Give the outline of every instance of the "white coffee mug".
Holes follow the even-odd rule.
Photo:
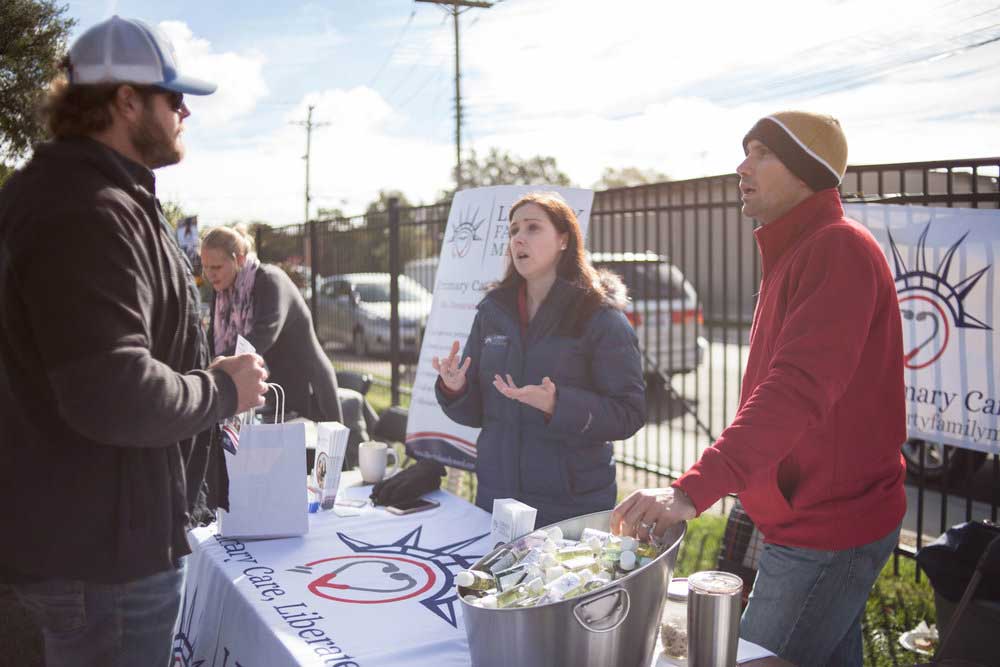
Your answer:
[[[359,463],[363,481],[367,484],[374,484],[396,473],[398,469],[398,461],[395,451],[384,443],[371,441],[360,443],[359,448]],[[392,463],[387,471],[388,457],[392,458]]]

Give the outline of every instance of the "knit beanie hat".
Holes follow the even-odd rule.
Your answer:
[[[834,118],[826,115],[797,111],[783,111],[760,119],[746,135],[743,140],[744,151],[748,152],[748,145],[751,139],[756,139],[773,151],[787,168],[815,191],[839,186],[846,170],[847,158],[847,143],[839,122]]]

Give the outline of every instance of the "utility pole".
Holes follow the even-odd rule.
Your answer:
[[[310,188],[311,137],[313,129],[329,125],[329,122],[317,123],[312,123],[312,116],[315,105],[309,105],[306,121],[295,121],[293,124],[305,127],[307,136],[306,147],[306,152],[303,158],[305,162],[305,203],[303,230],[303,260],[310,269],[312,288],[313,312],[315,312],[316,286],[316,280],[317,268],[314,264],[314,245],[318,245],[316,230],[310,228],[310,205],[311,201]]]
[[[328,122],[316,123],[312,123],[312,116],[315,105],[309,105],[307,115],[306,121],[296,121],[291,124],[305,127],[307,135],[306,152],[303,158],[305,161],[305,205],[304,222],[308,223],[310,215],[309,215],[311,199],[310,192],[310,167],[311,145],[311,135],[314,128],[318,128],[330,125]]]
[[[415,0],[419,2],[448,6],[447,12],[452,15],[454,24],[455,56],[455,121],[456,169],[455,167],[456,190],[461,190],[463,185],[462,172],[461,132],[462,118],[460,79],[460,47],[459,22],[460,8],[482,8],[487,9],[493,7],[493,2],[474,0]]]

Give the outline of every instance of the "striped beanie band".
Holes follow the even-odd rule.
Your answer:
[[[760,119],[746,135],[743,140],[744,151],[748,153],[748,143],[755,138],[774,152],[786,167],[815,191],[839,186],[846,170],[847,158],[847,142],[839,122],[830,116],[798,111],[784,111]]]

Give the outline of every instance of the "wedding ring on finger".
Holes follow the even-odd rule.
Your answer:
[[[647,532],[651,531],[652,528],[654,524],[650,524],[640,520],[639,522],[639,526],[646,530]]]

